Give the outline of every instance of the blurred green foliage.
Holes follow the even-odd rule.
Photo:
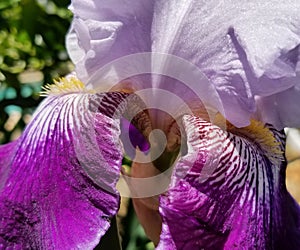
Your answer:
[[[70,2],[69,0],[1,0],[0,5],[0,143],[8,142],[18,136],[35,108],[41,100],[39,94],[41,87],[44,83],[51,83],[53,78],[64,75],[70,72],[71,66],[65,47],[65,35],[69,27],[72,15],[67,8]]]
[[[42,86],[46,83],[51,83],[53,78],[65,75],[71,71],[73,66],[69,60],[65,47],[65,35],[69,27],[72,16],[71,12],[66,8],[70,4],[70,0],[0,0],[0,144],[6,143],[17,138],[21,133],[25,126],[29,121],[35,109],[42,99],[39,94]],[[122,239],[122,247],[126,250],[150,250],[154,249],[153,244],[147,239],[141,226],[138,222],[131,201],[125,208],[127,211],[126,216],[119,219]],[[124,159],[124,164],[129,165],[131,164]],[[100,244],[98,249],[104,249]]]

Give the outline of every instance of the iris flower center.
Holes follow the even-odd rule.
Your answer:
[[[185,135],[180,120],[181,116],[175,118],[166,112],[158,109],[148,108],[143,101],[138,98],[138,102],[129,103],[128,108],[124,115],[130,120],[123,119],[123,134],[127,132],[131,147],[136,148],[145,154],[149,154],[151,160],[154,166],[162,172],[172,166],[178,156],[183,156],[186,152],[187,144]],[[273,133],[260,122],[253,119],[248,127],[238,128],[227,121],[219,114],[214,117],[213,123],[234,134],[245,138],[257,144],[274,163],[282,160],[282,152],[279,144],[273,135]],[[76,77],[72,76],[68,78],[62,78],[49,85],[45,85],[42,95],[58,95],[72,93],[93,93],[93,90],[87,90],[82,82]],[[190,101],[189,106],[194,114],[204,119],[210,119],[206,110],[198,103],[194,101]],[[128,156],[133,160],[136,153],[131,150],[125,152],[129,142],[124,142],[124,135],[123,137],[123,144],[125,144],[125,150],[124,154]],[[113,91],[130,93],[133,94],[134,90],[124,90],[125,83],[117,86]],[[154,122],[153,116],[161,122]]]

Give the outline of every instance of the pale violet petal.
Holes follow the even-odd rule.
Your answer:
[[[74,13],[74,18],[69,32],[66,39],[66,43],[69,54],[76,66],[77,75],[84,83],[95,85],[102,83],[89,82],[90,77],[100,68],[104,65],[120,57],[139,52],[150,51],[151,47],[151,39],[150,34],[153,10],[153,1],[128,1],[116,0],[111,1],[107,0],[97,1],[86,0],[88,1],[74,0],[72,2],[71,9]]]
[[[257,97],[258,115],[259,119],[267,123],[273,124],[277,128],[281,129],[285,127],[295,127],[299,128],[300,126],[300,92],[300,80],[297,85],[289,89],[273,95],[265,97]]]
[[[155,1],[154,18],[152,29],[152,51],[157,52],[174,54],[184,58],[197,65],[207,76],[218,91],[223,103],[225,116],[233,123],[238,126],[244,126],[249,123],[249,119],[256,110],[255,95],[270,95],[292,87],[296,81],[291,81],[290,77],[295,77],[295,66],[298,62],[294,60],[298,54],[297,47],[300,43],[300,4],[299,0],[279,1],[233,1],[205,1],[187,0],[178,2],[174,0],[164,1]]]
[[[211,98],[211,103],[205,104],[218,110],[235,125],[239,127],[248,125],[251,117],[255,115],[258,106],[255,98],[274,95],[294,86],[299,81],[299,77],[296,73],[296,66],[299,61],[300,25],[300,18],[298,14],[300,10],[300,2],[296,0],[291,0],[284,2],[274,0],[265,2],[257,1],[206,1],[184,0],[179,2],[174,0],[140,1],[123,1],[119,0],[107,1],[84,1],[74,0],[70,6],[75,15],[67,40],[67,46],[71,57],[75,63],[78,77],[93,88],[103,86],[102,90],[108,90],[120,79],[119,74],[128,64],[119,65],[114,60],[127,55],[142,52],[155,52],[152,68],[155,73],[157,68],[163,73],[167,62],[156,60],[158,53],[175,55],[197,66],[209,78],[210,82],[199,81],[199,93],[205,94],[202,90],[205,84],[210,85],[208,97],[217,91],[216,98]],[[143,84],[173,92],[177,95],[182,90],[178,90],[175,81],[163,79],[159,80],[139,77],[137,85],[142,86]],[[139,67],[138,60],[134,60],[130,68]],[[101,67],[110,63],[104,71],[109,77],[104,76]],[[145,73],[142,66],[142,70],[130,70],[130,72]],[[265,113],[274,111],[264,109]],[[287,119],[286,124],[292,126]],[[146,67],[150,62],[145,62]],[[218,99],[221,99],[221,107]],[[190,87],[189,83],[183,82]],[[192,83],[196,86],[198,82]]]

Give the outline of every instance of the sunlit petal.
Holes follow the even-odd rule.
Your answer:
[[[86,0],[72,0],[71,9],[75,15],[68,35],[66,41],[67,48],[70,55],[76,66],[76,70],[80,79],[86,83],[89,83],[89,78],[102,66],[113,60],[123,56],[139,52],[149,51],[151,47],[151,39],[150,35],[151,29],[153,2],[149,1],[125,0],[127,1],[115,0],[102,0],[98,1]]]
[[[162,1],[155,2],[154,19],[152,26],[152,51],[173,54],[186,59],[199,66],[202,71],[207,75],[219,93],[223,103],[226,118],[237,126],[245,126],[249,124],[249,119],[256,108],[254,95],[269,95],[286,89],[294,85],[296,81],[292,79],[296,74],[295,70],[298,59],[298,48],[300,41],[300,2],[296,0],[291,0],[283,2],[279,1],[207,1],[185,0],[179,2],[175,0]],[[297,82],[300,79],[298,75]]]
[[[98,243],[109,227],[111,218],[115,215],[119,207],[119,195],[115,187],[119,176],[122,159],[121,147],[118,138],[120,133],[118,116],[123,112],[126,94],[118,93],[109,93],[96,95],[85,93],[68,93],[70,94],[51,95],[45,99],[36,112],[31,122],[26,128],[20,139],[13,143],[0,147],[0,175],[0,249],[93,249]]]
[[[294,249],[298,249],[300,245],[300,208],[287,191],[285,185],[285,175],[286,163],[283,155],[285,135],[271,127],[261,128],[261,132],[264,136],[256,135],[257,141],[253,141],[244,135],[238,136],[222,130],[218,127],[199,118],[186,116],[183,120],[187,135],[188,151],[186,155],[181,158],[175,168],[170,188],[167,193],[160,197],[160,212],[163,218],[162,232],[158,249]],[[270,133],[274,134],[268,139]],[[276,147],[278,147],[274,152],[270,154]],[[267,148],[273,144],[273,148]],[[252,130],[250,126],[248,132]]]
[[[299,1],[293,0],[283,2],[275,0],[262,2],[258,1],[206,1],[184,0],[179,2],[174,0],[140,1],[83,1],[73,0],[71,8],[75,15],[67,40],[67,47],[79,75],[86,82],[92,81],[93,86],[97,85],[91,77],[102,66],[120,57],[140,52],[151,52],[175,55],[197,66],[210,80],[210,89],[216,89],[222,101],[223,106],[220,111],[215,99],[211,100],[210,106],[217,108],[226,118],[238,127],[249,125],[250,121],[257,109],[255,96],[268,96],[285,90],[295,85],[300,79],[296,69],[299,58],[300,30]],[[153,86],[176,92],[177,86],[176,81],[163,78],[158,87],[156,81],[152,82]],[[166,61],[153,58],[153,70],[157,68],[164,69]],[[281,129],[285,124],[291,125],[289,117],[276,117]],[[270,123],[274,120],[267,115],[266,121]],[[199,89],[203,84],[199,77]],[[143,85],[142,78],[139,85]],[[157,53],[152,56],[157,58]]]

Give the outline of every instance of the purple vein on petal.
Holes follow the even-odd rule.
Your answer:
[[[119,177],[122,158],[122,151],[119,141],[119,117],[126,105],[125,99],[128,94],[116,93],[94,94],[80,93],[72,93],[60,95],[51,95],[45,99],[36,112],[31,123],[27,127],[18,141],[0,147],[0,248],[17,249],[93,249],[98,243],[110,225],[110,220],[117,212],[119,205],[119,195],[115,187],[117,181]]]
[[[235,135],[199,118],[191,116],[184,116],[183,121],[187,135],[188,153],[182,157],[175,167],[170,188],[166,194],[160,196],[160,212],[163,219],[162,232],[158,249],[298,249],[300,245],[300,210],[299,206],[286,190],[285,183],[285,175],[286,163],[285,159],[277,162],[269,159],[260,145],[250,140],[246,137]],[[285,141],[284,134],[268,126],[274,137],[278,141],[283,152]],[[205,176],[205,170],[213,169]]]

